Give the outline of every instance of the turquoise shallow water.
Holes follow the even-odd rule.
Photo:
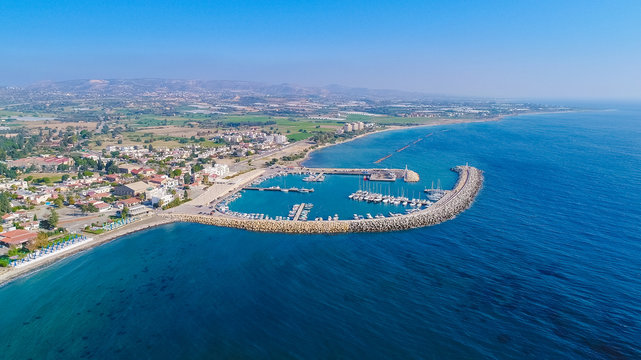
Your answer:
[[[128,236],[69,259],[1,288],[0,347],[3,358],[217,358],[239,357],[309,358],[606,359],[641,359],[641,206],[641,109],[629,108],[613,111],[521,116],[500,122],[405,130],[378,134],[314,153],[308,166],[363,167],[424,135],[435,134],[381,163],[380,167],[404,167],[406,163],[427,181],[439,178],[449,188],[457,177],[448,168],[466,162],[485,170],[486,184],[473,206],[454,220],[433,227],[393,233],[304,236],[256,233],[191,224],[174,224]],[[316,200],[319,209],[325,206],[323,197]],[[264,205],[280,206],[268,198]]]

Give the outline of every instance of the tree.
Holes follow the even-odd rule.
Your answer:
[[[73,205],[75,204],[75,200],[73,196],[72,195],[68,195],[67,200],[67,201],[69,205]]]
[[[10,194],[5,192],[1,192],[3,193],[0,193],[0,215],[4,215],[4,214],[12,212],[12,209],[10,199]]]
[[[67,174],[63,174],[61,180],[64,181],[65,181],[69,179],[69,175]]]
[[[171,174],[173,178],[174,177],[177,177],[181,175],[182,173],[181,169],[174,169]]]
[[[44,232],[39,232],[36,239],[34,241],[36,248],[40,248],[45,247],[48,243],[48,235]]]
[[[185,184],[191,184],[192,182],[192,176],[189,174],[185,174],[183,178]]]
[[[50,215],[48,221],[51,228],[55,228],[57,226],[59,218],[57,213],[53,207],[50,211]]]
[[[59,208],[61,208],[63,205],[63,200],[61,196],[58,196],[54,201],[54,205]]]
[[[188,199],[188,194],[187,190],[184,190],[183,199],[186,199],[184,200]]]
[[[129,213],[129,211],[128,207],[125,206],[121,211],[121,216],[124,220],[126,218]]]
[[[36,214],[34,214],[33,219],[33,221],[37,221],[38,219]]]

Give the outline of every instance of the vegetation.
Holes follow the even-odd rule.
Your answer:
[[[51,230],[55,228],[57,226],[59,218],[57,212],[52,207],[50,210],[50,214],[48,219],[42,220],[40,222],[40,227],[44,229]]]
[[[0,216],[12,212],[11,202],[11,194],[6,192],[2,192],[1,194],[0,192]]]

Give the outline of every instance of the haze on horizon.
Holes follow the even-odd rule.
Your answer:
[[[334,84],[356,87],[383,88],[462,96],[552,98],[608,98],[641,99],[641,21],[641,2],[624,0],[615,2],[587,1],[540,1],[534,2],[494,1],[417,1],[372,3],[368,1],[236,1],[232,2],[115,0],[102,2],[25,0],[10,0],[0,3],[4,21],[0,37],[4,56],[0,57],[0,85],[20,85],[47,80],[138,78],[224,79],[319,86]]]

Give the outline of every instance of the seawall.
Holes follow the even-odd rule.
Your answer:
[[[397,231],[435,225],[451,219],[455,217],[471,205],[483,185],[483,174],[481,170],[467,166],[457,166],[451,170],[458,172],[459,177],[453,189],[448,191],[444,197],[426,209],[409,214],[378,219],[322,221],[293,221],[271,220],[258,220],[242,219],[219,215],[197,215],[174,213],[160,215],[178,221],[199,223],[218,226],[229,227],[262,232],[309,234],[361,232],[380,232]]]

